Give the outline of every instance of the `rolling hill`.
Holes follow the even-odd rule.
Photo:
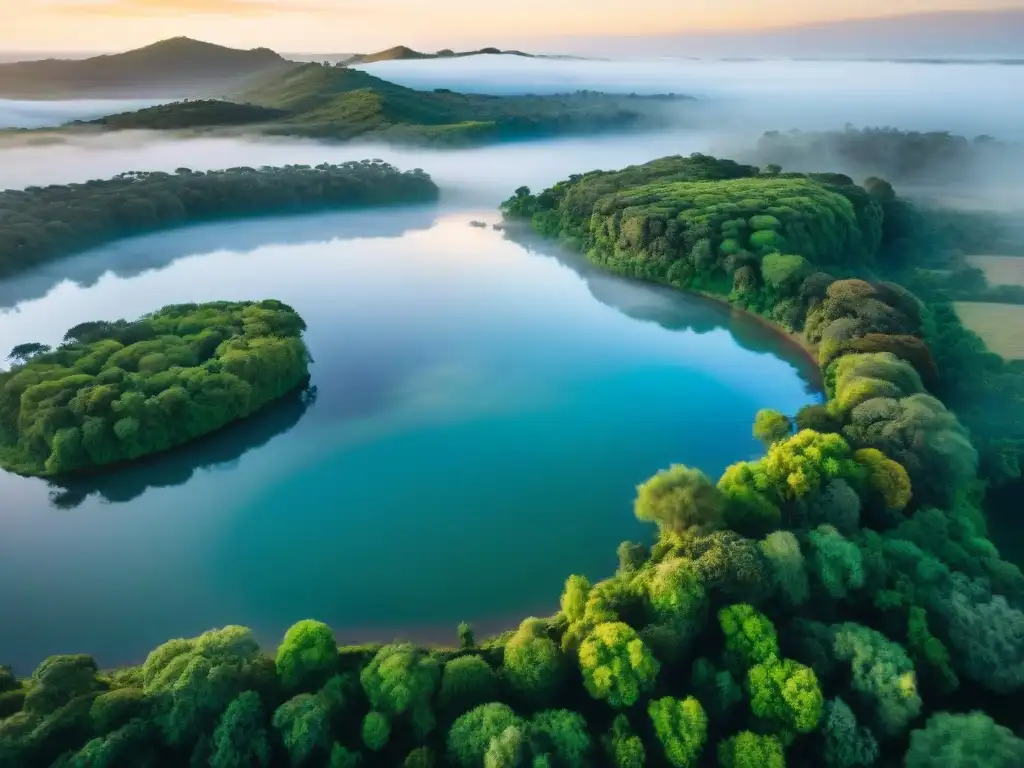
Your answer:
[[[653,96],[619,95],[585,92],[548,96],[494,96],[457,93],[449,90],[419,91],[395,84],[356,69],[311,63],[298,65],[256,79],[230,100],[184,101],[106,117],[91,122],[73,124],[72,130],[90,126],[105,129],[240,131],[336,140],[371,138],[407,143],[459,145],[509,139],[665,125],[669,107],[677,117],[678,104],[689,97],[671,95]]]
[[[223,94],[243,88],[252,78],[286,70],[295,65],[273,51],[263,48],[244,50],[228,48],[179,36],[127,52],[76,60],[54,59],[0,64],[0,97],[17,98],[141,98],[177,97]]]

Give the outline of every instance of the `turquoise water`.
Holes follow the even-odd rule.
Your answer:
[[[379,639],[451,640],[459,620],[473,621],[480,632],[504,629],[526,615],[553,611],[565,576],[575,571],[602,578],[615,568],[615,548],[622,539],[649,540],[652,531],[632,518],[634,485],[673,461],[695,464],[712,473],[759,452],[750,432],[753,415],[762,406],[790,412],[818,397],[808,361],[761,325],[716,303],[610,277],[546,247],[525,249],[494,229],[469,227],[470,219],[495,220],[492,213],[417,208],[213,225],[122,242],[0,285],[0,348],[26,341],[58,342],[65,329],[83,320],[131,317],[172,302],[275,297],[293,305],[308,322],[313,388],[192,446],[107,475],[62,485],[0,474],[0,583],[6,585],[0,660],[26,671],[49,653],[92,652],[104,666],[138,661],[163,640],[231,623],[249,625],[270,645],[296,620],[314,616],[333,625],[341,641]]]

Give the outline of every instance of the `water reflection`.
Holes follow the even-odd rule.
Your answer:
[[[76,256],[59,260],[0,283],[0,310],[11,308],[21,302],[44,297],[56,286],[66,281],[85,288],[92,287],[105,275],[128,278],[165,267],[177,260],[198,254],[222,251],[247,252],[266,246],[281,246],[366,238],[397,238],[409,232],[430,229],[438,215],[438,206],[431,204],[299,215],[287,220],[289,225],[283,227],[281,217],[209,223],[130,238],[96,248]]]
[[[151,488],[165,488],[182,485],[192,479],[196,472],[233,469],[245,453],[262,446],[296,426],[317,400],[317,387],[305,386],[268,405],[243,421],[238,421],[204,437],[172,450],[149,456],[126,465],[92,474],[50,481],[50,503],[60,509],[74,509],[92,495],[98,495],[104,502],[114,504],[132,501]]]

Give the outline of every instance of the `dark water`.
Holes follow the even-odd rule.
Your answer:
[[[0,474],[0,583],[5,584],[0,659],[26,672],[46,654],[88,651],[105,666],[136,661],[159,642],[231,623],[249,625],[270,645],[296,620],[315,616],[335,626],[340,640],[391,639],[448,640],[459,620],[475,621],[480,630],[505,628],[526,614],[552,611],[566,575],[577,571],[599,578],[613,571],[618,541],[651,536],[631,515],[634,486],[671,461],[697,464],[712,474],[759,451],[749,432],[755,410],[768,406],[790,412],[816,398],[808,362],[764,327],[715,303],[613,278],[547,250],[527,250],[495,230],[469,227],[470,219],[494,220],[493,214],[419,208],[215,225],[122,242],[0,286],[0,348],[31,340],[55,344],[67,328],[83,320],[132,317],[171,302],[274,297],[292,304],[307,319],[314,388],[189,447],[113,474],[64,485]]]

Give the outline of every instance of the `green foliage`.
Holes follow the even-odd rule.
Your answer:
[[[588,763],[588,758],[591,748],[591,740],[585,720],[577,713],[562,709],[563,710],[548,710],[537,713],[531,721],[532,731],[542,736],[550,745],[550,753],[555,757],[557,764],[566,768],[584,768]]]
[[[858,725],[855,714],[840,697],[825,704],[824,743],[823,757],[825,764],[831,768],[854,768],[874,765],[879,756],[879,746],[871,731],[864,727]]]
[[[131,687],[111,690],[96,697],[93,701],[90,712],[95,731],[101,734],[109,733],[125,725],[135,718],[147,719],[152,703],[141,689]]]
[[[604,738],[603,743],[609,764],[617,768],[642,768],[646,763],[646,756],[643,741],[636,735],[625,715],[619,714],[614,719],[611,728]]]
[[[706,591],[700,580],[700,576],[693,562],[685,558],[672,558],[664,561],[655,566],[648,582],[648,592],[651,603],[658,615],[664,619],[694,620],[701,614],[707,602]]]
[[[419,747],[410,751],[403,763],[403,768],[434,768],[436,762],[434,752],[430,749],[426,747]]]
[[[799,255],[784,255],[776,252],[767,254],[761,262],[761,271],[765,282],[784,295],[792,294],[802,280],[811,270],[811,265],[805,258]],[[777,243],[773,237],[764,247],[772,247]]]
[[[245,691],[233,700],[224,712],[216,729],[213,734],[213,752],[210,759],[210,768],[250,768],[254,766],[267,766],[270,762],[271,753],[262,704],[259,695],[254,691]]]
[[[318,751],[325,751],[331,747],[330,732],[330,711],[323,700],[313,694],[299,694],[281,705],[274,713],[272,723],[284,745],[293,766],[300,766]]]
[[[907,638],[907,649],[910,653],[918,670],[923,674],[930,671],[937,680],[937,687],[941,693],[950,693],[958,687],[959,681],[955,672],[952,668],[949,652],[945,645],[929,631],[926,609],[913,605],[909,611]]]
[[[824,704],[821,688],[813,670],[791,659],[779,659],[773,656],[764,662],[751,667],[748,673],[748,684],[752,711],[757,716],[779,727],[803,733],[809,733],[817,727],[822,717]]]
[[[220,171],[126,172],[111,179],[80,184],[39,186],[0,192],[0,275],[7,275],[126,236],[210,220],[391,203],[427,202],[436,199],[440,191],[422,170],[404,172],[377,160],[315,166],[291,165],[279,168],[235,168]],[[13,351],[26,351],[34,357],[39,350],[22,344]]]
[[[489,703],[477,707],[464,714],[457,719],[448,733],[447,742],[448,754],[453,763],[464,768],[481,768],[484,764],[485,756],[492,740],[504,733],[509,728],[524,729],[527,723],[505,704],[497,703]]]
[[[365,746],[373,752],[379,752],[388,742],[391,732],[391,724],[386,716],[378,712],[370,711],[363,720],[361,731],[362,739]]]
[[[785,768],[784,747],[778,738],[768,735],[759,735],[746,730],[718,744],[718,761],[721,768]]]
[[[913,664],[902,647],[875,630],[851,622],[833,628],[835,632],[834,654],[837,659],[850,662],[852,671],[852,686],[868,703],[882,732],[892,736],[904,731],[920,711],[922,702],[918,693],[916,676]]]
[[[300,336],[306,325],[295,311],[279,301],[171,305],[134,322],[86,323],[69,330],[66,343],[53,352],[35,356],[27,363],[0,375],[0,438],[8,443],[0,458],[7,468],[29,474],[51,475],[132,459],[179,445],[250,414],[300,385],[308,377],[309,354]]]
[[[76,698],[103,689],[103,685],[97,677],[97,665],[91,656],[79,654],[51,656],[42,662],[32,673],[28,692],[24,700],[24,711],[44,715],[53,713]]]
[[[332,747],[328,764],[328,768],[355,768],[362,763],[361,754],[351,751],[339,743],[335,743]]]
[[[778,656],[779,650],[775,629],[770,620],[751,606],[746,604],[736,604],[721,609],[718,614],[719,622],[726,639],[726,651],[732,655],[741,668],[745,669]]]
[[[699,701],[691,696],[683,700],[667,697],[652,701],[648,706],[648,713],[651,719],[655,733],[662,746],[666,758],[671,765],[683,768],[696,765],[707,738],[708,719]]]
[[[454,718],[479,705],[496,700],[498,693],[498,679],[494,671],[481,656],[469,655],[448,661],[444,665],[438,697],[438,706],[446,717]]]
[[[579,650],[579,662],[586,689],[592,697],[606,701],[614,708],[630,707],[639,699],[640,695],[652,688],[660,667],[659,663],[630,626],[620,622],[598,624],[584,639]]]
[[[535,704],[542,704],[552,699],[565,678],[566,662],[558,645],[546,634],[543,624],[539,619],[529,618],[522,622],[518,630],[505,645],[502,673],[513,689],[526,700]]]
[[[759,542],[759,546],[768,564],[776,590],[791,606],[799,606],[805,602],[809,594],[809,583],[804,559],[799,542],[794,534],[788,531],[777,531],[767,536]]]
[[[787,438],[792,434],[793,425],[790,419],[777,411],[769,409],[760,409],[755,416],[753,431],[753,436],[764,444],[767,450],[775,443]]]
[[[700,470],[678,465],[674,465],[667,470],[662,470],[637,488],[637,495],[634,506],[636,516],[640,521],[655,522],[663,530],[682,532],[690,530],[705,532],[719,528],[722,523],[722,496],[711,480]]]
[[[986,714],[976,711],[968,714],[937,713],[930,718],[924,728],[911,733],[910,744],[905,763],[906,768],[1010,768],[1024,764],[1024,741],[1016,736],[1008,729],[997,724]]]
[[[812,552],[811,563],[821,585],[832,599],[840,600],[849,596],[850,592],[862,588],[865,582],[862,555],[856,544],[847,540],[834,527],[822,524],[808,534]]]
[[[469,624],[461,621],[457,628],[457,633],[461,647],[465,649],[473,648],[476,643],[475,638],[475,634]]]
[[[337,665],[338,652],[333,632],[325,623],[311,620],[303,620],[290,627],[278,649],[275,663],[280,680],[285,687],[292,690],[305,690],[318,687],[332,674]]]
[[[361,673],[362,687],[373,709],[394,718],[410,713],[417,729],[423,736],[431,730],[435,724],[430,701],[440,680],[441,671],[437,661],[426,655],[423,650],[412,645],[403,643],[383,646]]]

